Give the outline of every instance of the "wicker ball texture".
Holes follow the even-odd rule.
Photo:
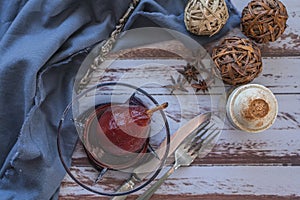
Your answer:
[[[262,61],[261,54],[260,50],[256,44],[245,38],[232,37],[230,38],[225,38],[219,46],[217,46],[213,49],[212,58],[215,64],[213,68],[214,74],[218,77],[222,79],[224,83],[234,85],[238,85],[245,84],[250,82],[260,74],[262,70]]]
[[[263,43],[272,42],[279,38],[282,35],[286,28],[286,23],[288,16],[286,8],[283,3],[278,0],[253,0],[242,10],[241,26],[242,32],[248,37],[254,40],[259,43]]]
[[[187,30],[197,35],[207,35],[211,36],[219,32],[226,23],[229,17],[228,10],[226,5],[225,0],[190,0],[187,4],[185,9],[184,20]]]

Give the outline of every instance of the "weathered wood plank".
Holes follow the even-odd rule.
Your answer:
[[[281,57],[283,58],[275,57],[270,58],[263,58],[263,70],[261,74],[255,79],[254,79],[253,83],[256,83],[264,85],[272,90],[276,94],[284,94],[295,93],[300,94],[300,78],[299,80],[300,72],[299,67],[300,61],[300,57]]]
[[[240,197],[244,195],[250,199],[252,198],[263,199],[267,196],[277,198],[275,197],[290,198],[300,197],[299,185],[300,175],[300,167],[259,166],[216,166],[212,167],[208,166],[193,166],[191,167],[179,168],[158,190],[156,193],[159,196],[155,196],[151,199],[158,199],[155,197],[167,197],[167,195],[175,195],[179,197],[183,197],[188,194],[190,196],[200,199],[208,195],[214,197],[226,195],[229,197],[236,194]],[[81,188],[70,179],[67,176],[64,181],[63,189],[60,194],[61,199],[66,199],[70,196],[78,198],[83,197],[83,199],[87,197],[98,197]],[[89,168],[80,167],[75,170],[79,170],[83,173]],[[141,194],[146,188],[137,192],[136,195]]]
[[[251,134],[238,131],[230,131],[228,130],[224,131],[220,137],[218,142],[212,151],[205,157],[201,159],[197,159],[194,164],[207,165],[291,165],[300,166],[300,149],[299,145],[300,139],[299,134],[299,129],[294,130],[285,131],[279,130],[268,130],[262,133],[256,134]]]
[[[300,108],[294,105],[300,105],[300,95],[293,95],[293,103],[290,103],[291,95],[286,93],[298,93],[297,90],[289,89],[285,88],[281,93],[279,89],[276,95],[279,105],[279,114],[276,122],[271,129],[259,134],[249,134],[231,129],[227,121],[224,130],[217,144],[211,153],[206,157],[202,159],[196,159],[192,166],[198,165],[202,166],[211,165],[274,165],[300,165],[300,151],[299,144],[300,140],[299,136]],[[271,83],[270,88],[274,91],[278,88],[287,86],[293,82],[296,89],[299,82],[296,75],[299,70],[296,70],[298,58],[276,58],[275,60],[266,58],[268,68],[264,70],[263,75],[255,80],[256,83]],[[170,119],[172,131],[175,131],[179,125],[177,119],[180,114],[180,110],[174,106],[178,104],[171,95],[167,95],[157,94],[159,90],[153,90],[155,98],[160,102],[169,101],[171,105],[166,111]],[[200,94],[200,100],[197,102],[189,102],[189,108],[194,108],[199,105],[199,114],[210,109],[210,96]],[[77,150],[74,154],[73,164],[76,166],[87,166],[87,160],[82,150]],[[71,190],[76,190],[76,194],[81,194],[80,190],[76,188],[77,184],[67,186]],[[282,69],[282,71],[277,71],[277,66],[292,62]],[[84,193],[81,197],[90,199],[96,196],[89,195],[82,191]],[[276,78],[285,77],[277,82],[278,87],[272,87],[271,84],[277,81]],[[195,116],[197,113],[194,109],[190,109],[189,117]],[[267,70],[278,72],[278,76],[273,74],[272,77]],[[249,198],[263,198],[267,197],[271,199],[271,196],[262,196],[258,197],[249,196]],[[164,195],[156,195],[157,198],[164,198]],[[294,73],[287,75],[292,69],[288,67],[292,67]],[[196,195],[195,198],[200,199],[202,195]],[[167,161],[170,163],[174,158],[171,158]],[[213,199],[216,195],[208,195]],[[69,184],[64,181],[63,185]],[[230,198],[230,195],[224,195]],[[288,71],[284,69],[289,68]],[[288,196],[287,199],[292,197]]]
[[[191,101],[184,99],[185,101],[179,102],[182,104],[179,104],[177,98],[184,98],[171,95],[152,95],[159,103],[168,102],[170,106],[164,110],[168,118],[170,125],[171,132],[175,132],[178,128],[189,120],[198,115],[205,112],[212,110],[220,109],[224,109],[226,103],[221,100],[220,101],[214,100],[218,102],[216,103],[212,102],[212,98],[216,98],[208,95],[204,95],[196,101]],[[276,120],[274,124],[271,128],[274,130],[279,130],[300,129],[300,107],[294,105],[300,105],[300,94],[288,95],[281,94],[277,94],[276,96],[278,103],[278,115]],[[225,129],[232,129],[229,125]],[[292,104],[291,101],[291,97],[292,96]],[[189,105],[183,105],[184,103]],[[214,105],[218,103],[220,105]],[[182,109],[185,109],[183,113]]]
[[[91,84],[96,84],[100,76],[101,81],[120,81],[143,86],[148,93],[153,94],[170,94],[170,90],[166,88],[162,88],[162,86],[172,84],[171,77],[172,76],[176,79],[178,75],[177,70],[183,68],[186,62],[178,59],[161,59],[157,60],[151,59],[140,59],[134,60],[130,59],[128,60],[117,60],[107,69],[98,69],[96,73],[93,76]],[[271,89],[274,93],[279,94],[296,93],[300,94],[300,71],[299,69],[300,57],[278,57],[274,58],[263,58],[263,72],[252,82],[261,84]],[[227,89],[231,86],[219,82],[212,85],[210,89],[211,93],[219,93],[224,91],[224,85]],[[187,83],[186,85],[191,94],[195,92]],[[204,94],[200,90],[197,94]],[[203,73],[203,77],[207,74]],[[181,92],[183,94],[187,93]]]
[[[214,194],[208,195],[192,195],[188,194],[184,195],[171,195],[173,194],[166,195],[162,195],[156,194],[150,199],[157,200],[164,200],[168,199],[177,200],[225,200],[241,200],[239,199],[248,200],[299,200],[299,197],[293,195],[291,196],[286,196],[264,195],[237,195],[239,194],[231,195]],[[58,199],[63,200],[107,200],[111,198],[106,197],[102,197],[94,195],[82,195],[78,196],[74,195],[75,196],[62,196]],[[128,200],[133,200],[137,198],[139,196],[135,195],[132,195],[125,199]]]
[[[300,107],[294,105],[300,105],[300,95],[296,94],[292,95],[293,101],[291,104],[291,95],[284,95],[278,94],[276,96],[278,103],[278,114],[277,118],[275,122],[271,128],[274,130],[279,130],[300,129]],[[188,119],[196,116],[197,115],[205,112],[211,110],[211,97],[204,94],[198,102],[188,101],[189,105],[188,107],[184,107],[187,109],[185,115],[183,115],[184,119],[188,120]],[[166,114],[170,118],[169,121],[171,125],[171,131],[174,132],[180,125],[177,120],[180,119],[180,107],[170,106],[165,110]],[[174,103],[173,97],[167,96],[159,96],[154,96],[160,104],[165,101],[170,102],[170,105]],[[232,129],[226,121],[226,125],[225,129]],[[220,103],[220,109],[222,109],[221,107],[225,105],[225,104]],[[218,108],[212,108],[215,110]],[[212,105],[215,106],[217,105]]]
[[[300,141],[300,135],[298,134],[300,129],[300,107],[294,105],[300,105],[300,95],[293,95],[294,103],[290,103],[291,95],[276,95],[278,100],[279,110],[277,118],[273,126],[268,130],[262,133],[254,134],[247,133],[233,129],[228,121],[225,121],[224,130],[221,135],[217,144],[211,153],[203,159],[198,159],[194,162],[197,164],[208,164],[223,165],[254,164],[283,165],[300,165],[300,149],[299,145]],[[180,108],[175,106],[170,106],[166,111],[172,134],[182,125],[179,121],[173,119],[179,119],[180,112]],[[87,165],[87,160],[84,151],[80,147],[74,152],[73,161],[73,165]],[[200,103],[199,113],[202,113],[210,109],[210,96],[205,96]],[[195,107],[199,105],[191,103],[190,112],[186,117],[192,118],[198,114],[195,110]],[[172,103],[167,96],[157,96],[156,99],[160,102],[168,101],[172,105]],[[187,118],[183,120],[189,120]]]
[[[214,149],[204,158],[197,158],[194,163],[194,165],[300,165],[300,149],[299,145],[300,141],[299,133],[299,129],[286,131],[278,130],[268,130],[263,133],[248,135],[250,134],[238,131],[228,130],[223,131]],[[86,155],[81,146],[78,146],[73,156],[73,166],[85,166],[89,165]],[[172,157],[168,159],[168,163],[172,162],[174,158]]]
[[[233,200],[237,199],[254,200],[300,199],[299,185],[300,175],[300,138],[299,134],[300,124],[300,95],[300,72],[299,68],[300,58],[290,56],[300,56],[300,26],[298,22],[300,17],[300,1],[281,0],[286,5],[289,15],[288,26],[284,34],[275,42],[259,45],[262,51],[264,68],[262,74],[252,83],[260,83],[270,88],[276,95],[279,105],[279,113],[275,124],[267,131],[257,134],[250,134],[232,129],[227,122],[224,130],[215,147],[209,155],[201,159],[196,159],[192,167],[181,169],[163,184],[152,199],[212,199]],[[95,195],[83,189],[66,176],[62,183],[59,200],[82,199],[110,199]],[[73,156],[76,167],[72,169],[74,173],[91,173],[91,168],[85,167],[87,162],[81,148],[77,148]],[[158,90],[153,86],[147,88],[151,94],[155,94],[158,101],[168,100],[172,102],[165,91]],[[135,53],[127,54],[123,59],[142,58],[149,58],[153,57],[148,50]],[[179,48],[176,42],[162,43],[155,46],[165,50]],[[126,70],[108,72],[105,76],[109,82],[117,76],[123,75]],[[200,95],[200,105],[210,105],[210,97],[207,95]],[[232,0],[240,11],[249,1]],[[160,58],[167,59],[174,58],[174,54],[159,51]],[[175,119],[179,116],[175,109],[168,109],[168,116]],[[243,36],[237,27],[226,36]],[[170,80],[171,73],[161,73],[163,78],[158,80]],[[204,47],[209,51],[221,41],[218,41]],[[203,106],[199,108],[199,112],[210,110],[209,106]],[[123,67],[128,70],[132,70],[132,66],[119,65],[119,70]],[[173,130],[176,130],[176,121],[171,120]],[[139,193],[132,195],[127,199],[135,199]],[[93,175],[84,177],[94,182]],[[129,76],[126,78],[139,78]],[[140,76],[144,75],[140,70]],[[197,112],[191,112],[193,116]],[[174,159],[170,157],[169,162]],[[95,78],[94,83],[99,79]]]

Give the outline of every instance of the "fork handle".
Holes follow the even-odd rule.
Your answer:
[[[161,178],[146,191],[140,196],[135,200],[147,200],[151,198],[151,197],[155,192],[162,184],[172,173],[173,175],[173,172],[180,166],[173,165]]]
[[[120,187],[117,191],[118,192],[125,192],[133,189],[137,181],[135,177],[134,176],[130,176],[132,177]],[[111,200],[124,200],[126,199],[128,195],[124,195],[122,196],[115,196],[110,199]]]
[[[131,182],[127,182],[120,187],[122,188],[119,188],[117,192],[124,192],[129,190],[132,189],[134,184],[131,183]],[[112,200],[124,200],[126,199],[128,195],[124,195],[120,196],[115,196],[109,199]]]

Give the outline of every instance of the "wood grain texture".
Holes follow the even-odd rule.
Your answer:
[[[289,15],[288,26],[284,34],[277,41],[266,44],[259,44],[263,55],[263,72],[252,82],[267,86],[274,92],[278,101],[279,111],[275,124],[268,130],[262,133],[252,134],[233,129],[226,120],[224,129],[217,143],[211,152],[204,158],[197,158],[191,167],[181,169],[167,180],[152,198],[156,200],[168,199],[183,200],[187,199],[232,200],[289,200],[300,199],[300,116],[300,69],[300,26],[299,22],[300,16],[300,1],[294,0],[281,0],[286,5]],[[151,62],[154,58],[159,59],[160,68],[168,67],[172,70],[160,69],[156,67],[152,68],[152,72],[146,76],[155,79],[159,73],[158,85],[150,85],[146,86],[148,92],[152,94],[160,102],[169,101],[171,105],[166,111],[173,132],[179,127],[180,123],[200,113],[211,110],[211,95],[198,93],[199,99],[195,101],[189,101],[187,108],[189,113],[182,116],[179,108],[173,105],[178,105],[178,101],[166,90],[160,89],[162,84],[168,84],[173,71],[185,64],[177,55],[170,53],[167,49],[183,49],[178,43],[173,41],[165,43],[151,45],[134,52],[130,51],[121,55],[122,63],[115,63],[117,67],[112,67],[107,71],[98,70],[91,83],[96,84],[100,77],[104,81],[110,81],[120,78],[126,81],[134,78],[142,83],[145,74],[140,65]],[[64,200],[83,199],[81,200],[105,199],[109,198],[93,194],[77,185],[70,177],[66,176],[62,183],[59,200]],[[73,155],[73,162],[72,173],[84,175],[81,179],[88,182],[94,181],[95,174],[89,164],[82,147],[78,145]],[[240,11],[249,1],[247,0],[232,0]],[[225,37],[235,35],[243,37],[240,30],[236,28],[228,33]],[[224,90],[221,85],[215,85],[213,89],[215,95]],[[204,47],[209,51],[221,41],[218,41]],[[131,195],[128,199],[135,199],[143,190]],[[111,184],[121,181],[117,178],[111,178]],[[172,156],[168,161],[168,167],[174,159]],[[230,91],[231,87],[225,85],[225,90]],[[176,93],[180,97],[189,95]],[[153,51],[153,47],[162,49]]]
[[[91,84],[93,85],[98,82],[100,77],[101,81],[111,81],[120,80],[123,82],[133,82],[144,86],[150,94],[169,94],[168,90],[162,90],[161,86],[171,84],[171,76],[177,77],[179,75],[175,71],[182,68],[186,65],[186,61],[178,59],[167,58],[163,59],[152,59],[131,59],[117,60],[107,69],[98,69],[92,79]],[[300,94],[300,82],[299,57],[263,57],[263,68],[262,72],[252,83],[262,84],[271,89],[274,94]],[[213,84],[211,91],[215,92],[222,91],[217,89],[216,87],[224,87],[229,88],[230,86],[226,84],[221,85],[219,84]],[[150,86],[144,84],[151,82],[154,84]],[[198,94],[203,94],[202,92],[198,92]],[[202,73],[204,78],[205,73]]]
[[[226,120],[224,130],[218,142],[212,152],[207,156],[202,159],[196,159],[192,166],[235,166],[239,167],[247,165],[255,167],[258,166],[300,166],[300,146],[299,148],[300,138],[299,132],[300,124],[300,110],[299,106],[294,106],[300,104],[300,95],[298,91],[299,80],[297,79],[299,71],[297,69],[299,58],[295,57],[289,58],[265,58],[265,68],[263,74],[254,82],[263,84],[266,80],[266,85],[270,84],[269,86],[276,94],[279,106],[279,113],[275,124],[268,130],[262,133],[256,134],[250,134],[235,130],[230,125]],[[189,115],[184,115],[187,119],[211,109],[210,105],[211,97],[208,95],[200,93],[200,97],[199,101],[193,102],[189,102]],[[74,195],[86,198],[94,197],[88,194],[75,183],[65,179],[62,185],[62,189],[61,197],[69,197]],[[80,171],[85,167],[89,165],[82,148],[76,148],[73,159],[74,171]],[[168,117],[171,125],[171,131],[173,132],[179,127],[178,123],[178,119],[180,115],[180,108],[175,106],[170,106],[166,111]],[[158,102],[169,101],[170,105],[179,103],[168,93],[162,92],[156,88],[148,87],[147,90],[151,91]],[[114,77],[121,76],[120,72],[134,69],[123,64],[121,69],[111,70],[110,75]],[[283,70],[278,71],[277,67],[284,64],[288,67],[282,67]],[[173,183],[169,183],[182,188],[178,185],[180,181],[177,180]],[[174,61],[164,59],[165,65]],[[200,198],[203,194],[196,194],[194,198]],[[139,60],[132,60],[127,62],[133,64]],[[260,198],[272,198],[265,194]],[[215,196],[211,194],[211,198],[220,197],[220,194]],[[157,196],[157,198],[163,198],[164,193]],[[173,160],[172,156],[168,161],[170,164]],[[168,76],[160,71],[161,76]],[[208,181],[214,177],[207,177]],[[92,175],[90,180],[89,182],[93,181]],[[194,107],[199,107],[198,111]],[[142,70],[139,74],[143,75]],[[190,183],[193,185],[199,183]],[[129,76],[128,79],[134,78]],[[182,190],[186,191],[184,187]]]
[[[212,152],[207,156],[201,159],[198,158],[193,164],[194,167],[201,166],[223,166],[227,169],[225,166],[235,166],[238,168],[244,166],[253,166],[255,170],[257,166],[300,166],[300,146],[299,148],[300,138],[299,132],[300,124],[300,110],[299,106],[295,107],[295,105],[299,105],[300,101],[300,95],[295,93],[281,93],[279,89],[276,95],[279,105],[279,113],[275,124],[268,130],[262,133],[256,134],[251,134],[233,129],[226,120],[224,130]],[[62,197],[68,197],[72,196],[72,192],[76,191],[76,195],[85,198],[92,198],[93,194],[88,194],[70,179],[64,179],[62,186],[63,190],[61,194]],[[80,171],[85,174],[88,172],[82,172],[89,164],[83,149],[79,147],[76,150],[73,157],[73,163],[74,167],[73,172]],[[210,96],[200,94],[201,98],[200,102],[190,102],[190,115],[194,116],[198,113],[193,109],[196,106],[200,107],[200,113],[210,109]],[[291,60],[296,63],[293,65],[296,70],[297,62],[297,58],[276,58],[274,59],[265,59],[270,63],[270,68],[266,68],[266,73],[274,74],[273,71],[276,71],[276,63],[287,63]],[[168,117],[171,125],[172,133],[178,128],[178,114],[179,110],[174,106],[170,106],[166,111]],[[159,103],[166,101],[176,104],[171,95],[153,94]],[[252,197],[250,194],[249,198],[274,198],[271,196],[264,194]],[[183,186],[178,186],[180,179],[172,182],[170,179],[171,184],[180,188]],[[279,80],[278,83],[272,90],[282,87]],[[211,194],[210,198],[219,198],[221,194],[215,195]],[[211,176],[207,177],[207,181],[213,179],[213,172]],[[163,198],[164,193],[154,197]],[[172,156],[168,161],[169,165],[173,160]],[[193,198],[199,198],[203,196],[198,194]],[[289,72],[288,70],[282,73],[283,75]],[[92,175],[90,178],[89,182],[93,181]],[[271,83],[274,76],[270,76]],[[233,198],[232,196],[224,195],[229,198]],[[293,97],[293,103],[291,103],[291,97]],[[288,172],[290,168],[284,168]],[[191,183],[191,185],[195,185],[199,183]],[[291,194],[284,198],[290,198]],[[297,81],[297,79],[289,79]],[[184,195],[181,196],[184,200]],[[186,191],[184,187],[182,190]],[[119,73],[113,70],[115,73]],[[202,173],[200,171],[196,173]]]
[[[300,165],[300,149],[299,142],[300,144],[299,128],[287,126],[286,128],[278,127],[277,123],[270,129],[262,133],[255,134],[251,134],[232,129],[226,121],[225,128],[229,128],[223,131],[214,149],[205,157],[196,159],[194,163],[196,165],[260,165]],[[73,165],[78,166],[84,166],[89,165],[84,150],[78,145],[73,157]],[[171,157],[168,162],[169,163],[174,159]]]
[[[243,195],[251,197],[270,196],[287,198],[292,197],[300,197],[299,190],[300,167],[259,166],[193,166],[191,167],[185,167],[181,168],[167,180],[155,194],[159,196],[175,195],[183,198],[185,195],[197,197],[220,196],[227,195],[231,196],[236,195]],[[81,188],[69,179],[66,179],[64,183],[66,187],[65,190],[61,191],[61,197],[67,197],[76,191],[77,197],[82,197],[93,196],[91,193]],[[88,173],[89,168],[81,167],[76,169],[80,171],[80,173]],[[134,194],[136,195],[141,194],[147,187]],[[152,199],[156,199],[155,195]]]
[[[299,200],[299,197],[295,196],[287,196],[281,197],[283,196],[269,195],[221,195],[217,194],[205,195],[188,195],[190,194],[182,195],[159,195],[155,194],[151,199],[152,200],[164,200],[168,199],[177,200],[234,200],[238,199],[249,200]],[[107,200],[110,198],[106,197],[102,197],[91,195],[81,195],[83,196],[73,197],[75,196],[60,197],[60,200]],[[137,198],[139,196],[135,195],[131,195],[133,196],[129,196],[126,200],[133,200]]]

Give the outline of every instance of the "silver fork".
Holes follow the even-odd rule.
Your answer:
[[[201,149],[205,148],[205,146],[210,145],[213,140],[220,134],[220,130],[217,130],[217,128],[214,128],[216,124],[212,124],[208,129],[206,129],[202,132],[200,131],[199,133],[188,138],[181,144],[175,152],[175,162],[174,164],[162,177],[137,199],[138,200],[148,200],[154,193],[170,175],[174,173],[176,169],[177,169],[181,166],[190,166],[190,165],[199,154]]]

